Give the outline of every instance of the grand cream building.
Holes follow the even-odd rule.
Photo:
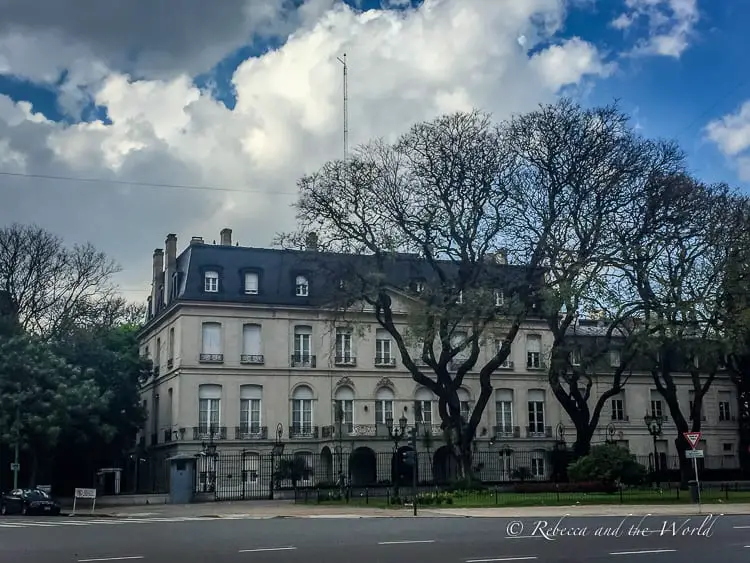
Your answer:
[[[166,237],[166,253],[159,248],[154,254],[150,319],[142,333],[142,352],[154,361],[154,377],[143,388],[142,400],[150,415],[141,442],[152,458],[164,459],[179,452],[196,454],[212,442],[220,453],[243,452],[245,479],[259,479],[259,456],[271,452],[280,423],[285,452],[306,456],[314,467],[321,458],[329,465],[322,475],[310,475],[308,479],[330,479],[330,460],[341,450],[358,455],[359,480],[388,479],[373,459],[394,449],[385,420],[405,417],[411,427],[420,411],[420,429],[435,436],[432,451],[438,452],[442,440],[435,396],[416,384],[404,366],[394,342],[365,308],[348,313],[347,318],[326,311],[315,296],[325,290],[306,265],[313,250],[287,251],[233,246],[230,229],[224,229],[217,245],[195,237],[178,256],[176,235]],[[493,380],[494,394],[478,426],[476,450],[502,456],[509,450],[528,452],[526,464],[536,478],[546,478],[550,470],[544,454],[552,448],[563,426],[567,443],[574,441],[575,429],[546,383],[546,352],[551,346],[551,334],[540,321],[528,320],[515,339],[509,359]],[[657,440],[657,450],[666,457],[674,454],[675,429],[648,373],[634,373],[622,394],[607,402],[595,441],[615,440],[640,456],[652,455],[654,445],[643,418],[649,410],[665,417],[663,433]],[[727,466],[737,465],[736,391],[718,378],[704,401],[704,451]],[[494,352],[495,342],[489,336],[477,363],[477,370],[469,373],[460,394],[463,409],[470,409],[479,391],[478,370]],[[409,307],[410,295],[394,286],[394,307],[403,323]],[[503,479],[510,467],[502,463],[485,469],[485,479]],[[605,374],[594,385],[591,402],[609,385]],[[619,363],[619,353],[613,349],[606,360],[613,371]],[[686,385],[679,394],[687,406],[691,393]],[[343,412],[343,424],[337,424],[337,412]]]

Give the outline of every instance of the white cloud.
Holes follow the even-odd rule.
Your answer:
[[[706,130],[707,137],[716,144],[724,155],[734,160],[740,179],[750,182],[750,100],[747,100],[735,113],[729,114],[708,123]]]
[[[639,21],[646,21],[648,26],[648,38],[640,40],[633,53],[643,55],[658,55],[679,58],[689,46],[692,37],[700,16],[696,0],[625,0],[626,10],[610,23],[614,28],[622,30],[629,30]]]
[[[295,183],[299,176],[342,154],[342,75],[335,58],[346,51],[349,63],[350,125],[351,145],[376,137],[393,138],[412,123],[445,112],[478,107],[495,112],[498,119],[552,100],[560,89],[611,71],[595,47],[580,39],[553,40],[565,20],[563,0],[426,0],[419,9],[357,13],[341,5],[329,9],[330,0],[317,0],[306,5],[304,21],[280,48],[242,63],[231,78],[238,102],[232,111],[195,86],[187,73],[137,78],[115,68],[112,58],[90,58],[93,71],[74,90],[80,96],[89,96],[107,109],[111,125],[98,122],[67,126],[30,116],[29,107],[0,98],[0,145],[6,148],[0,169],[47,174],[171,184],[219,186],[250,190],[246,193],[123,186],[115,184],[84,184],[5,178],[0,185],[0,223],[15,220],[37,222],[71,240],[92,240],[124,264],[123,285],[148,288],[150,254],[168,232],[179,232],[183,243],[194,234],[213,240],[223,226],[231,226],[241,244],[268,245],[275,232],[292,227]],[[38,77],[54,75],[50,68],[75,68],[79,51],[63,54],[51,67],[32,56],[28,73]],[[552,45],[529,57],[528,51],[552,39]],[[81,40],[81,49],[96,53],[95,42]],[[36,35],[26,33],[19,45],[31,45]],[[525,46],[519,46],[518,37],[526,37]],[[10,60],[20,56],[11,48]]]

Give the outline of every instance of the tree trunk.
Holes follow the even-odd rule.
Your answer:
[[[457,463],[458,476],[458,480],[465,485],[469,485],[474,482],[473,459],[473,453],[471,447],[471,442],[460,441],[462,443],[456,444],[452,447],[452,453]]]
[[[688,481],[694,478],[694,474],[691,460],[686,458],[687,445],[684,437],[680,433],[675,439],[675,445],[679,457],[680,477],[680,488],[684,490],[688,489]],[[666,468],[660,467],[662,474],[666,476]]]
[[[591,441],[593,436],[593,432],[591,428],[588,420],[583,420],[581,418],[573,420],[576,428],[576,440],[573,445],[573,450],[574,458],[578,459],[589,454],[591,449]]]

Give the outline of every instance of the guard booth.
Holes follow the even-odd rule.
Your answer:
[[[183,454],[179,454],[168,459],[170,466],[170,489],[169,493],[170,497],[169,502],[173,504],[181,504],[192,503],[194,496],[194,491],[196,460],[194,456]]]

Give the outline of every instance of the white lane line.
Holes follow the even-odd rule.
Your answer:
[[[17,526],[28,527],[53,527],[57,525],[57,524],[31,522],[30,522],[23,521],[25,522],[18,522]]]
[[[287,547],[263,548],[239,550],[239,553],[247,553],[264,552],[287,551],[295,550],[298,548],[291,546]]]
[[[750,529],[750,526],[736,526],[732,527],[735,529]]]
[[[5,528],[19,528],[23,527],[22,525],[14,524],[0,524],[0,527]]]
[[[477,559],[467,560],[466,563],[482,563],[501,562],[518,561],[531,560],[535,560],[538,558],[535,556],[520,556],[518,557],[492,558],[482,559]]]
[[[85,559],[79,559],[78,562],[79,563],[104,562],[109,561],[135,560],[144,559],[144,556],[124,556],[120,557],[95,558]]]
[[[528,535],[524,536],[508,536],[503,539],[544,539],[544,535]]]
[[[404,540],[402,541],[392,541],[378,542],[378,545],[393,545],[414,544],[419,544],[434,543],[436,540]]]
[[[610,555],[627,555],[648,554],[655,554],[662,553],[675,552],[678,550],[672,549],[658,549],[656,550],[643,550],[635,551],[615,552],[611,552]]]

